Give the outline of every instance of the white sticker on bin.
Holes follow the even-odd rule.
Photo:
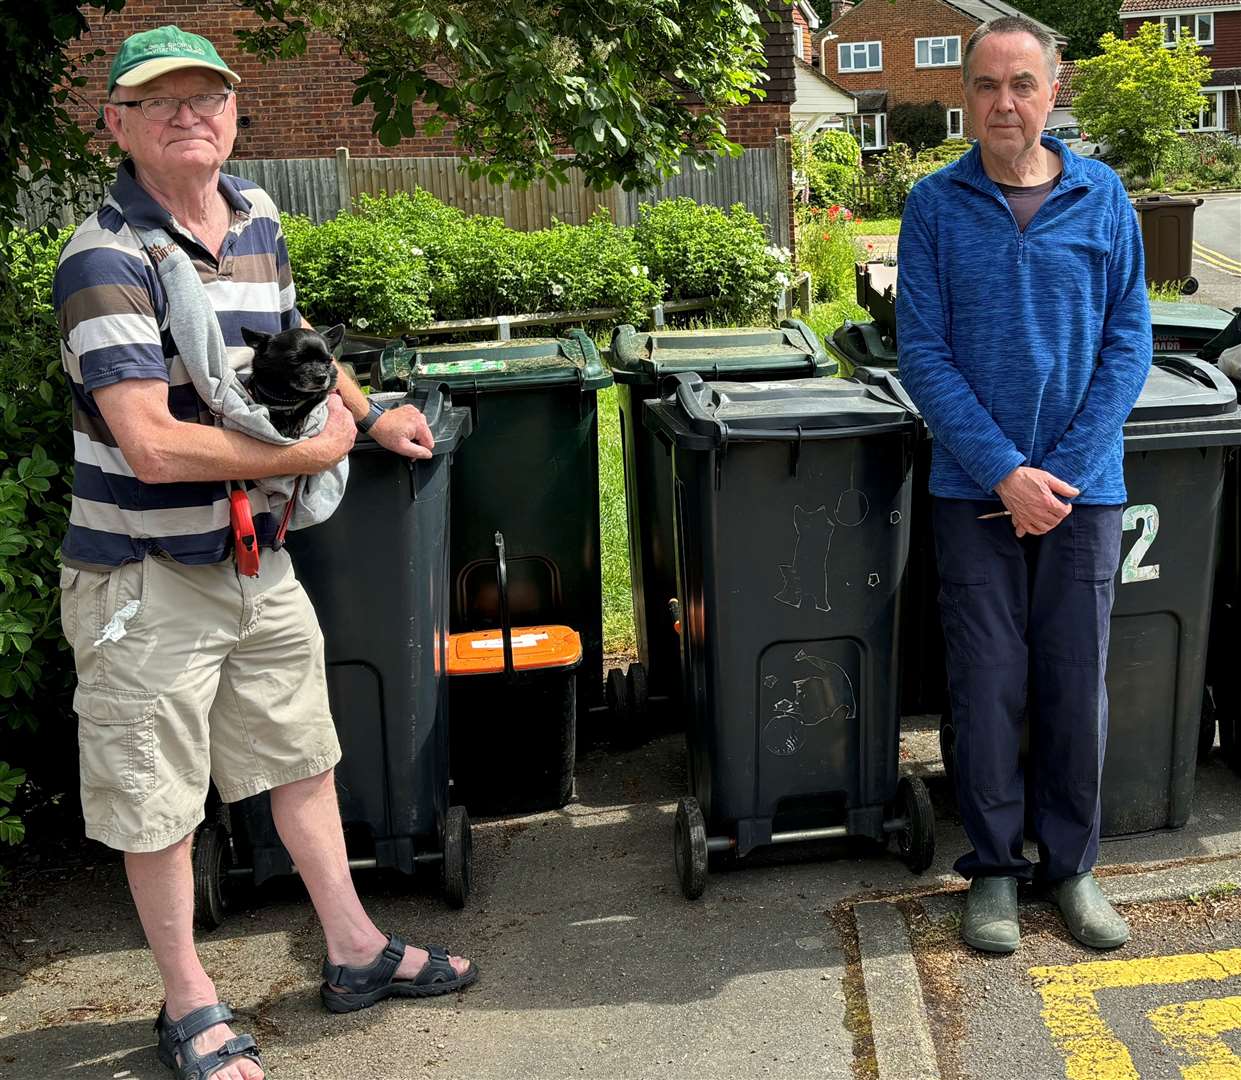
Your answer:
[[[513,635],[512,640],[513,648],[532,648],[540,641],[547,640],[549,636],[546,632],[537,634],[531,634]],[[475,649],[503,649],[503,638],[476,640],[471,642],[471,647]]]

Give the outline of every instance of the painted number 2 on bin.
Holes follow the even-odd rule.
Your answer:
[[[1157,580],[1160,576],[1160,567],[1157,563],[1145,566],[1141,565],[1143,558],[1155,541],[1159,528],[1159,510],[1152,504],[1138,504],[1126,508],[1123,515],[1122,524],[1124,532],[1136,529],[1141,520],[1142,532],[1124,559],[1121,568],[1121,584]]]

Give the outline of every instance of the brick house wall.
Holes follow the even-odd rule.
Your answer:
[[[1226,9],[1214,9],[1204,6],[1202,10],[1214,10],[1214,44],[1201,47],[1202,54],[1208,57],[1214,69],[1241,67],[1241,7]],[[1134,37],[1142,23],[1152,21],[1158,22],[1162,12],[1151,11],[1134,18],[1122,12],[1122,31],[1125,38]],[[1197,5],[1188,5],[1176,11],[1197,10]]]
[[[844,88],[853,92],[868,90],[887,90],[887,110],[901,103],[924,104],[939,100],[947,108],[965,108],[961,67],[918,68],[915,62],[915,39],[921,37],[961,36],[960,55],[964,54],[966,41],[980,23],[938,0],[899,0],[898,4],[884,0],[863,0],[847,10],[828,27],[837,39],[820,38],[823,72]],[[882,43],[882,71],[861,73],[840,72],[838,45],[877,40]],[[972,135],[969,118],[964,116],[965,136]]]
[[[331,156],[340,145],[356,156],[457,156],[450,123],[434,138],[421,133],[422,124],[434,111],[426,107],[414,108],[420,134],[393,147],[384,147],[369,133],[373,113],[368,103],[352,106],[353,80],[361,69],[342,58],[337,44],[325,37],[313,35],[307,52],[301,59],[264,64],[239,49],[234,31],[262,25],[256,16],[226,0],[155,2],[151,0],[129,0],[122,12],[105,16],[91,7],[83,11],[92,29],[81,41],[81,53],[101,47],[106,54],[82,71],[89,81],[80,94],[94,104],[104,99],[108,66],[121,40],[133,33],[171,22],[211,40],[227,64],[242,77],[237,110],[241,119],[234,158],[287,158]],[[729,137],[744,147],[767,147],[790,131],[789,107],[794,97],[793,26],[786,7],[781,5],[763,17],[767,38],[768,79],[765,100],[727,112]],[[94,126],[93,109],[82,109],[79,118],[84,127]]]
[[[1145,22],[1158,22],[1165,12],[1212,11],[1214,15],[1213,44],[1200,46],[1201,54],[1210,59],[1212,74],[1205,87],[1216,86],[1225,88],[1222,95],[1224,110],[1222,125],[1228,131],[1241,132],[1241,104],[1236,87],[1241,84],[1241,4],[1229,7],[1216,8],[1209,5],[1178,5],[1174,8],[1170,2],[1164,4],[1164,10],[1156,10],[1128,13],[1122,8],[1121,15],[1123,36],[1131,39]]]

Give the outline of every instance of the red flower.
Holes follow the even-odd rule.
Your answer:
[[[874,244],[870,242],[869,241],[866,245],[867,250],[870,251],[874,249]]]
[[[826,240],[830,240],[830,233],[828,232],[824,232],[823,234],[823,238],[826,242]]]

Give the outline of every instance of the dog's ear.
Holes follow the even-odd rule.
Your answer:
[[[243,326],[241,329],[241,334],[245,344],[255,350],[256,354],[262,352],[266,345],[271,339],[273,335],[263,332],[249,329]]]
[[[334,353],[343,341],[345,330],[344,324],[338,324],[323,332],[323,336],[328,343],[329,351]]]

